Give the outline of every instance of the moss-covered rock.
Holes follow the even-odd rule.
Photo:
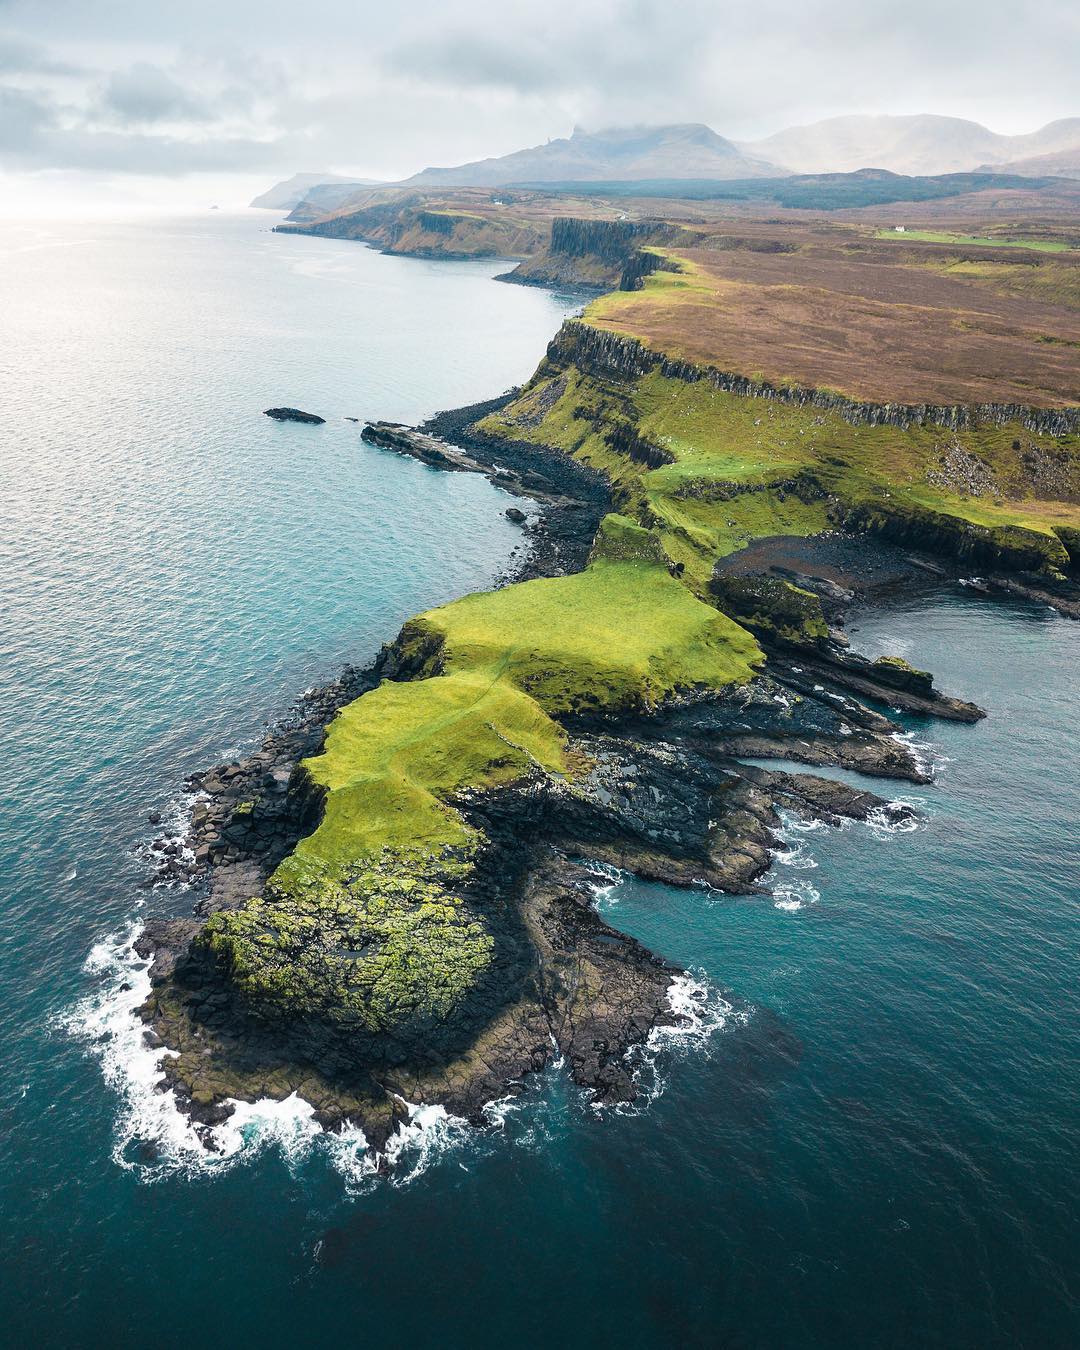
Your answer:
[[[717,574],[709,582],[709,595],[716,605],[767,643],[780,641],[797,645],[816,644],[828,637],[828,627],[817,596],[778,578],[759,575],[746,576]]]
[[[318,1019],[353,1034],[388,1037],[393,1045],[415,1050],[468,997],[491,960],[495,941],[480,915],[461,897],[472,867],[468,850],[387,849],[347,866],[316,866],[309,858],[303,868],[283,868],[264,892],[238,910],[213,914],[197,942],[215,956],[243,1002],[264,1017]]]
[[[655,530],[642,527],[626,516],[610,512],[602,521],[594,543],[591,558],[622,562],[637,561],[666,564],[667,560],[659,533]]]

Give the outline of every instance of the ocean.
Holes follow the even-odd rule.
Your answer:
[[[298,1104],[242,1112],[222,1156],[197,1153],[149,1079],[129,1014],[142,978],[126,947],[143,914],[188,911],[183,890],[146,890],[149,812],[178,812],[183,777],[253,744],[304,688],[372,655],[414,611],[493,582],[523,538],[503,513],[512,500],[477,476],[439,473],[362,443],[352,417],[411,421],[494,394],[528,377],[576,297],[492,283],[500,264],[392,259],[353,243],[272,234],[272,213],[216,213],[171,220],[0,225],[0,646],[5,668],[0,733],[7,763],[0,922],[0,1340],[17,1347],[217,1346],[400,1343],[421,1347],[929,1347],[1071,1347],[1080,1341],[1077,1283],[1080,1117],[1078,626],[1043,609],[956,590],[851,617],[854,646],[904,655],[991,715],[975,726],[905,719],[906,731],[939,771],[933,787],[884,786],[919,806],[918,828],[807,828],[791,820],[765,896],[733,898],[598,875],[597,902],[608,919],[691,971],[677,993],[692,1016],[638,1055],[642,1100],[630,1110],[596,1112],[555,1068],[477,1132],[435,1110],[417,1115],[390,1178],[376,1176],[359,1139],[320,1136]],[[288,403],[327,417],[324,427],[272,423],[261,410]]]

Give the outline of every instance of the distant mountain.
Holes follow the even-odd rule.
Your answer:
[[[1018,174],[1027,177],[1055,177],[1080,179],[1080,144],[1069,148],[1061,149],[1016,160],[993,166],[995,171]]]
[[[1080,153],[1080,117],[1053,122],[1033,133],[1014,136],[1000,135],[973,121],[933,115],[893,116],[841,116],[803,127],[793,127],[757,141],[737,143],[743,153],[768,160],[793,173],[849,172],[870,166],[910,175],[929,175],[1001,168],[1038,177],[1052,172],[1047,166],[1033,165],[1030,170],[1018,166],[1039,157]]]
[[[249,204],[253,207],[280,210],[292,210],[314,189],[329,185],[346,187],[350,189],[374,185],[377,180],[350,178],[330,173],[300,172],[274,186],[257,197]]]
[[[775,165],[745,153],[701,123],[655,127],[639,127],[587,132],[577,127],[571,136],[498,157],[447,168],[428,168],[404,182],[409,186],[496,186],[516,183],[628,181],[638,179],[742,179],[783,174]]]

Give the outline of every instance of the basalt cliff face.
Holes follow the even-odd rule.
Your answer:
[[[647,467],[656,468],[674,457],[633,400],[658,381],[677,401],[680,391],[705,390],[731,396],[730,406],[742,409],[745,427],[731,434],[751,434],[763,419],[751,411],[760,404],[764,411],[803,410],[810,414],[797,434],[822,443],[797,471],[731,479],[688,472],[664,489],[662,498],[716,504],[758,495],[763,501],[788,496],[816,509],[824,523],[1001,574],[1016,574],[1060,593],[1060,607],[1070,615],[1076,609],[1071,580],[1080,566],[1077,527],[1055,522],[1049,530],[980,520],[964,505],[983,499],[1001,504],[1002,494],[1048,496],[1066,504],[1080,502],[1080,407],[1045,409],[1012,404],[947,405],[875,404],[826,390],[774,383],[695,364],[655,351],[639,340],[577,320],[568,320],[549,345],[545,362],[519,404],[527,422],[536,398],[551,405],[535,428],[539,437],[571,387],[578,390],[571,416],[583,429],[564,443],[583,446],[588,426],[606,425],[605,443],[617,449],[618,428],[626,442],[653,448]],[[835,420],[853,429],[870,428],[885,453],[890,432],[911,433],[921,444],[927,431],[947,433],[922,469],[927,483],[944,488],[956,501],[955,511],[889,490],[887,476],[865,475],[838,435],[834,453],[826,449]],[[987,437],[1007,468],[995,467],[983,456]],[[654,519],[658,499],[636,508]],[[623,488],[622,500],[640,490],[638,483]]]
[[[672,244],[687,232],[663,220],[622,220],[580,219],[568,216],[552,220],[549,241],[501,279],[521,284],[577,287],[601,291],[617,286],[634,289],[643,277],[660,264],[659,256],[648,251],[648,245]]]
[[[548,347],[548,359],[558,367],[572,366],[591,375],[635,380],[655,370],[667,378],[693,384],[704,381],[717,390],[743,397],[772,400],[796,406],[835,412],[853,425],[908,427],[925,424],[956,430],[987,424],[1001,426],[1015,423],[1036,433],[1055,437],[1080,434],[1080,406],[1052,409],[997,403],[938,405],[927,404],[877,403],[852,399],[832,391],[771,382],[684,361],[653,350],[639,340],[569,319]]]

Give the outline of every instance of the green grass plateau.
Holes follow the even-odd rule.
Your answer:
[[[1016,248],[1051,253],[1072,252],[1072,246],[1063,241],[968,235],[943,231],[924,230],[907,227],[902,231],[891,229],[880,229],[875,232],[875,237],[885,239],[981,247]]]
[[[574,576],[537,580],[465,598],[411,620],[399,641],[429,654],[418,679],[385,682],[343,709],[330,726],[323,752],[301,766],[309,782],[324,797],[323,821],[276,870],[263,897],[210,919],[202,939],[226,965],[237,988],[261,1009],[328,1018],[360,1033],[383,1034],[412,1045],[446,1020],[488,969],[495,942],[484,921],[462,898],[481,839],[452,802],[457,794],[489,790],[539,774],[573,777],[560,715],[650,708],[676,693],[747,681],[763,657],[751,634],[695,596],[670,574],[654,535],[624,518],[608,517],[589,567]]]

